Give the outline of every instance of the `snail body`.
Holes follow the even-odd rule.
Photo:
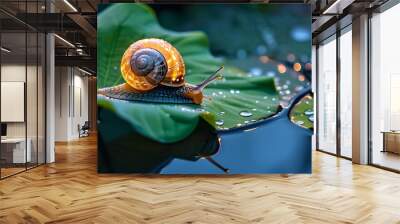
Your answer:
[[[129,101],[139,101],[157,103],[190,103],[201,104],[203,99],[202,91],[210,82],[222,76],[219,73],[223,67],[219,69],[212,75],[198,85],[193,85],[185,82],[185,65],[182,57],[176,48],[164,40],[151,38],[140,40],[131,44],[124,54],[121,61],[121,73],[126,83],[115,86],[99,89],[98,93],[111,98]]]

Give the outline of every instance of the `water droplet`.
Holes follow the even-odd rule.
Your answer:
[[[250,121],[247,121],[247,120],[243,122],[246,124],[250,123]]]
[[[218,95],[214,92],[213,91],[212,96],[215,96]]]
[[[230,91],[231,94],[234,94],[235,92],[232,88]]]
[[[242,126],[242,125],[243,124],[239,123],[235,126],[239,127]]]
[[[236,90],[235,93],[238,94],[241,92],[238,90]]]
[[[296,121],[296,124],[301,125],[305,124],[304,123],[303,121]]]
[[[223,111],[219,112],[218,111],[218,115],[224,115],[226,113]]]
[[[256,100],[255,103],[258,104],[259,102],[259,100]]]
[[[219,91],[218,94],[222,95],[224,93],[221,91]]]
[[[295,89],[295,91],[299,92],[300,91],[304,89],[304,87],[302,86],[296,86]]]
[[[276,98],[272,98],[272,101],[276,101]]]
[[[310,110],[307,110],[303,113],[307,116],[309,116],[314,114],[314,111],[309,109]]]
[[[216,123],[216,125],[221,126],[225,123],[224,122],[223,120],[218,120],[214,123]]]
[[[291,91],[290,90],[286,90],[285,93],[287,95],[291,94]]]
[[[283,89],[288,89],[288,85],[286,84],[284,84],[283,87]]]
[[[263,99],[268,99],[268,96],[264,96]]]
[[[118,67],[116,66],[113,67],[114,70],[118,70]]]
[[[276,89],[277,90],[279,91],[283,89],[282,88],[281,86],[277,86]]]
[[[253,107],[252,111],[256,111],[258,109],[254,108]]]
[[[312,122],[314,122],[314,115],[312,115],[307,118]]]
[[[253,115],[251,112],[246,111],[242,111],[238,114],[241,116],[245,117],[249,117]]]

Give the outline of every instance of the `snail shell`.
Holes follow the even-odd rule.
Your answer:
[[[176,87],[184,86],[185,82],[184,78],[185,72],[185,65],[182,57],[176,48],[164,40],[151,38],[152,39],[146,39],[140,40],[130,45],[123,55],[121,62],[121,72],[126,83],[139,92],[143,92],[151,90],[155,88],[160,84],[165,86]]]

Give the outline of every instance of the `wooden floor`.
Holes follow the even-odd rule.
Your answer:
[[[16,168],[12,167],[9,167],[5,168],[1,168],[1,172],[2,178],[5,177],[21,172],[25,171],[26,169],[25,167],[21,168],[23,167],[18,167]]]
[[[96,139],[92,137],[80,141],[57,145],[56,163],[38,168],[0,181],[0,223],[161,223],[335,223],[400,223],[400,175],[372,167],[353,165],[348,161],[318,152],[313,154],[313,175],[291,175],[287,177],[276,175],[237,176],[164,176],[106,175],[96,174]]]

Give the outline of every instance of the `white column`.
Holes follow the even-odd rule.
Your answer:
[[[352,92],[353,96],[352,105],[352,159],[354,163],[363,164],[368,164],[368,15],[361,15],[360,17],[353,19],[352,28],[352,53],[353,51],[352,60],[352,71],[353,75],[352,84]]]
[[[46,116],[47,114],[46,120],[47,124],[46,129],[46,141],[47,145],[46,152],[46,163],[51,163],[55,161],[55,147],[54,143],[55,127],[55,51],[54,34],[47,34],[46,39],[46,50],[47,48],[46,57],[47,62],[46,73],[46,87],[47,85],[46,94],[47,99],[46,106],[47,104],[46,111]]]
[[[54,34],[50,33],[46,35],[46,95],[46,163],[51,163],[55,161],[55,146],[54,142],[55,130],[55,45]],[[46,12],[54,12],[54,6],[50,1],[46,1]]]
[[[317,74],[316,67],[317,62],[316,59],[316,46],[314,45],[312,45],[312,76],[311,81],[312,87],[312,91],[314,95],[314,101],[313,105],[314,105],[313,111],[316,111],[316,95],[317,97],[316,90],[316,81],[317,83],[316,74]],[[312,150],[316,150],[316,128],[317,130],[316,124],[316,120],[315,118],[313,123],[314,130],[312,138]],[[316,113],[315,112],[314,117],[316,117]]]

